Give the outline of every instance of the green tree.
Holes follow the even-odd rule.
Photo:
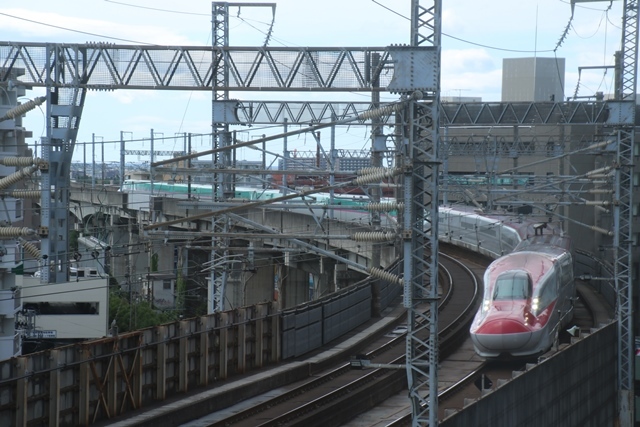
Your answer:
[[[125,295],[121,291],[113,290],[110,292],[109,309],[109,325],[115,319],[119,333],[145,328],[173,321],[177,318],[176,312],[165,312],[154,309],[149,301],[135,301],[131,304]]]
[[[176,308],[179,313],[183,313],[185,309],[185,298],[187,290],[186,280],[183,276],[181,271],[179,271],[178,276],[176,282]]]
[[[78,249],[78,241],[79,235],[80,233],[76,230],[71,230],[69,234],[69,247],[71,251],[77,251]]]
[[[115,320],[119,330],[119,332],[125,332],[130,330],[130,318],[131,306],[126,298],[118,291],[111,289],[109,296],[109,326]]]

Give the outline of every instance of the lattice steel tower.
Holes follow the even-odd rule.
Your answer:
[[[438,355],[438,286],[437,282],[438,256],[438,150],[440,81],[441,23],[441,0],[436,0],[427,6],[413,0],[411,6],[411,46],[407,49],[391,53],[395,60],[400,61],[404,68],[397,67],[411,80],[397,86],[405,86],[405,91],[422,91],[423,101],[413,101],[405,111],[407,126],[404,181],[405,203],[403,230],[404,284],[404,304],[408,311],[408,328],[406,356],[409,396],[411,400],[413,425],[437,425]],[[393,81],[390,90],[396,89]]]
[[[615,288],[617,292],[617,304],[619,343],[618,357],[620,420],[620,426],[634,426],[634,384],[635,380],[634,359],[633,304],[633,287],[631,270],[632,260],[632,243],[633,147],[635,135],[636,98],[637,86],[638,30],[639,5],[637,1],[625,0],[624,5],[622,40],[622,53],[619,91],[616,95],[619,107],[618,111],[613,111],[619,114],[619,125],[616,130],[618,140],[616,160],[614,212],[614,266]]]

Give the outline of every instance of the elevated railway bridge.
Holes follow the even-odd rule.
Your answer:
[[[288,308],[336,291],[366,277],[366,271],[372,264],[372,255],[374,244],[379,248],[382,268],[387,268],[397,260],[397,248],[393,239],[382,244],[372,241],[354,241],[350,239],[355,233],[372,230],[367,211],[353,216],[346,222],[336,220],[320,222],[307,206],[294,202],[286,207],[253,209],[238,213],[235,217],[235,228],[228,235],[232,240],[229,257],[230,282],[226,297],[231,308],[276,299],[280,308]],[[72,182],[69,211],[75,218],[78,230],[98,236],[110,246],[108,261],[111,276],[121,284],[125,277],[145,276],[149,271],[193,278],[206,283],[211,248],[212,224],[209,219],[179,221],[192,214],[213,208],[203,199],[190,201],[186,196],[160,192],[156,194],[121,191],[118,185],[93,187],[86,184]],[[143,230],[153,220],[178,221],[165,230]],[[290,239],[307,242],[308,246],[297,247],[289,243]],[[211,294],[199,289],[198,298],[211,298]],[[150,270],[152,256],[156,257],[154,268]],[[244,204],[246,200],[231,204],[237,206]]]

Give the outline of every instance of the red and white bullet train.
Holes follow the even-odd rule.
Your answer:
[[[572,257],[569,238],[546,228],[547,224],[516,220],[512,217],[488,216],[446,210],[440,216],[441,240],[449,240],[456,245],[464,240],[466,246],[479,249],[485,246],[484,252],[495,257],[508,250],[508,254],[498,257],[487,269],[483,277],[484,294],[481,306],[470,327],[470,335],[477,354],[489,359],[514,358],[536,356],[548,350],[557,338],[560,328],[566,326],[573,316],[573,302],[575,294]],[[450,228],[446,223],[456,225]]]
[[[575,288],[569,239],[558,235],[547,234],[530,237],[519,244],[513,252],[492,262],[484,274],[484,295],[482,303],[469,330],[477,354],[487,358],[522,357],[538,355],[548,350],[557,338],[560,328],[564,326],[572,319]]]

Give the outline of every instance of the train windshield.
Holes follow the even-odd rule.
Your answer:
[[[510,271],[502,274],[497,278],[493,295],[493,300],[515,300],[528,299],[531,294],[531,282],[529,276],[526,272],[518,271]]]

